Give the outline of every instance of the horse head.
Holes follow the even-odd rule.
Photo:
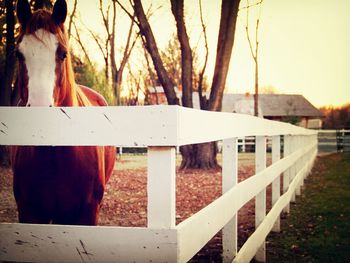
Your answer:
[[[72,106],[75,104],[74,99],[74,76],[69,51],[68,37],[64,25],[67,14],[67,5],[65,0],[57,0],[54,5],[52,12],[42,9],[32,12],[28,0],[19,0],[17,4],[17,15],[20,25],[20,33],[17,45],[17,55],[19,63],[18,82],[22,105],[31,106]]]

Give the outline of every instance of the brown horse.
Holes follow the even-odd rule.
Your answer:
[[[18,146],[11,149],[12,166],[14,174],[14,193],[18,209],[19,221],[29,223],[79,224],[84,225],[93,225],[97,224],[99,208],[103,196],[105,185],[112,172],[115,160],[115,147],[77,146],[62,147],[44,146]],[[17,54],[19,63],[18,80],[21,99],[18,106],[106,106],[107,104],[103,97],[91,89],[75,84],[69,50],[67,33],[63,24],[67,14],[67,6],[65,0],[57,0],[54,5],[52,13],[46,10],[39,10],[32,13],[27,0],[19,0],[17,4],[17,15],[21,26],[17,49]]]

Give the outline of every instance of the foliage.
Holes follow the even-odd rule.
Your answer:
[[[290,115],[285,117],[281,120],[284,122],[290,123],[291,124],[296,125],[301,122],[301,117],[293,115]]]
[[[283,232],[276,234],[272,234],[268,240],[268,244],[267,248],[268,252],[267,261],[270,262],[348,262],[350,258],[350,252],[348,248],[350,247],[350,177],[348,176],[350,171],[350,153],[343,153],[322,157],[317,161],[312,173],[306,182],[305,191],[302,196],[302,200],[297,199],[297,203],[291,207],[291,213],[286,220],[282,220],[281,228]]]
[[[88,63],[84,63],[77,57],[73,56],[73,63],[76,83],[86,86],[93,89],[101,94],[107,101],[109,105],[113,105],[114,98],[111,86],[106,78],[104,70],[100,71],[96,70],[96,68]]]
[[[323,126],[324,129],[344,129],[342,128],[349,129],[350,127],[350,104],[349,104],[339,107],[332,107],[332,106],[320,108],[320,109],[324,115]]]

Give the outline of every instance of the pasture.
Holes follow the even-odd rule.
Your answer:
[[[134,227],[146,227],[147,223],[147,195],[146,191],[147,183],[147,155],[132,155],[124,154],[118,158],[114,170],[113,175],[107,185],[102,205],[99,225]],[[176,218],[178,224],[207,205],[220,196],[222,187],[221,174],[220,170],[192,170],[188,171],[177,171]],[[11,169],[0,168],[0,185],[1,189],[0,194],[0,222],[17,222],[17,213],[15,201],[12,192],[12,174]],[[239,211],[238,221],[239,227],[239,245],[242,245],[254,230],[254,199],[253,199]],[[202,249],[192,261],[195,262],[201,259],[221,261],[222,246],[221,243],[221,232],[212,239],[210,243]],[[254,174],[254,166],[255,158],[254,153],[239,153],[239,181],[242,181]],[[177,166],[179,166],[181,161],[181,155],[177,155]],[[221,165],[222,159],[220,153],[217,158]],[[270,200],[272,192],[268,191],[268,199]],[[271,161],[270,154],[268,156],[268,165]]]
[[[348,248],[350,241],[349,237],[350,203],[349,181],[350,153],[319,157],[316,162],[312,173],[305,182],[305,188],[302,192],[301,197],[297,197],[296,202],[291,204],[291,214],[287,217],[283,216],[281,222],[281,234],[271,233],[267,240],[267,262],[280,262],[281,257],[287,262],[326,262],[330,260],[337,262],[350,258]],[[124,155],[117,160],[113,176],[108,184],[103,203],[99,225],[132,226],[146,226],[147,219],[146,190],[146,172],[147,160],[146,155]],[[221,194],[221,171],[205,171],[193,170],[188,172],[178,171],[177,176],[177,223],[182,221],[209,203]],[[0,197],[2,201],[0,205],[0,222],[17,222],[17,213],[12,191],[12,173],[10,169],[0,168]],[[254,230],[254,202],[250,202],[240,210],[238,219],[239,229],[239,245],[241,245]],[[221,242],[221,235],[219,232],[190,262],[209,261],[221,262],[222,247]],[[241,181],[250,176],[254,173],[254,154],[239,153],[239,180]],[[181,157],[177,156],[178,165]],[[268,191],[268,199],[270,199],[270,191]],[[220,154],[218,160],[222,162]]]

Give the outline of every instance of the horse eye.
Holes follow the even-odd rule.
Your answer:
[[[66,59],[67,55],[67,53],[66,51],[62,52],[61,56],[60,57],[60,58],[62,61]]]
[[[65,60],[67,56],[67,52],[63,50],[59,50],[57,53],[57,56],[59,60],[64,61]]]

